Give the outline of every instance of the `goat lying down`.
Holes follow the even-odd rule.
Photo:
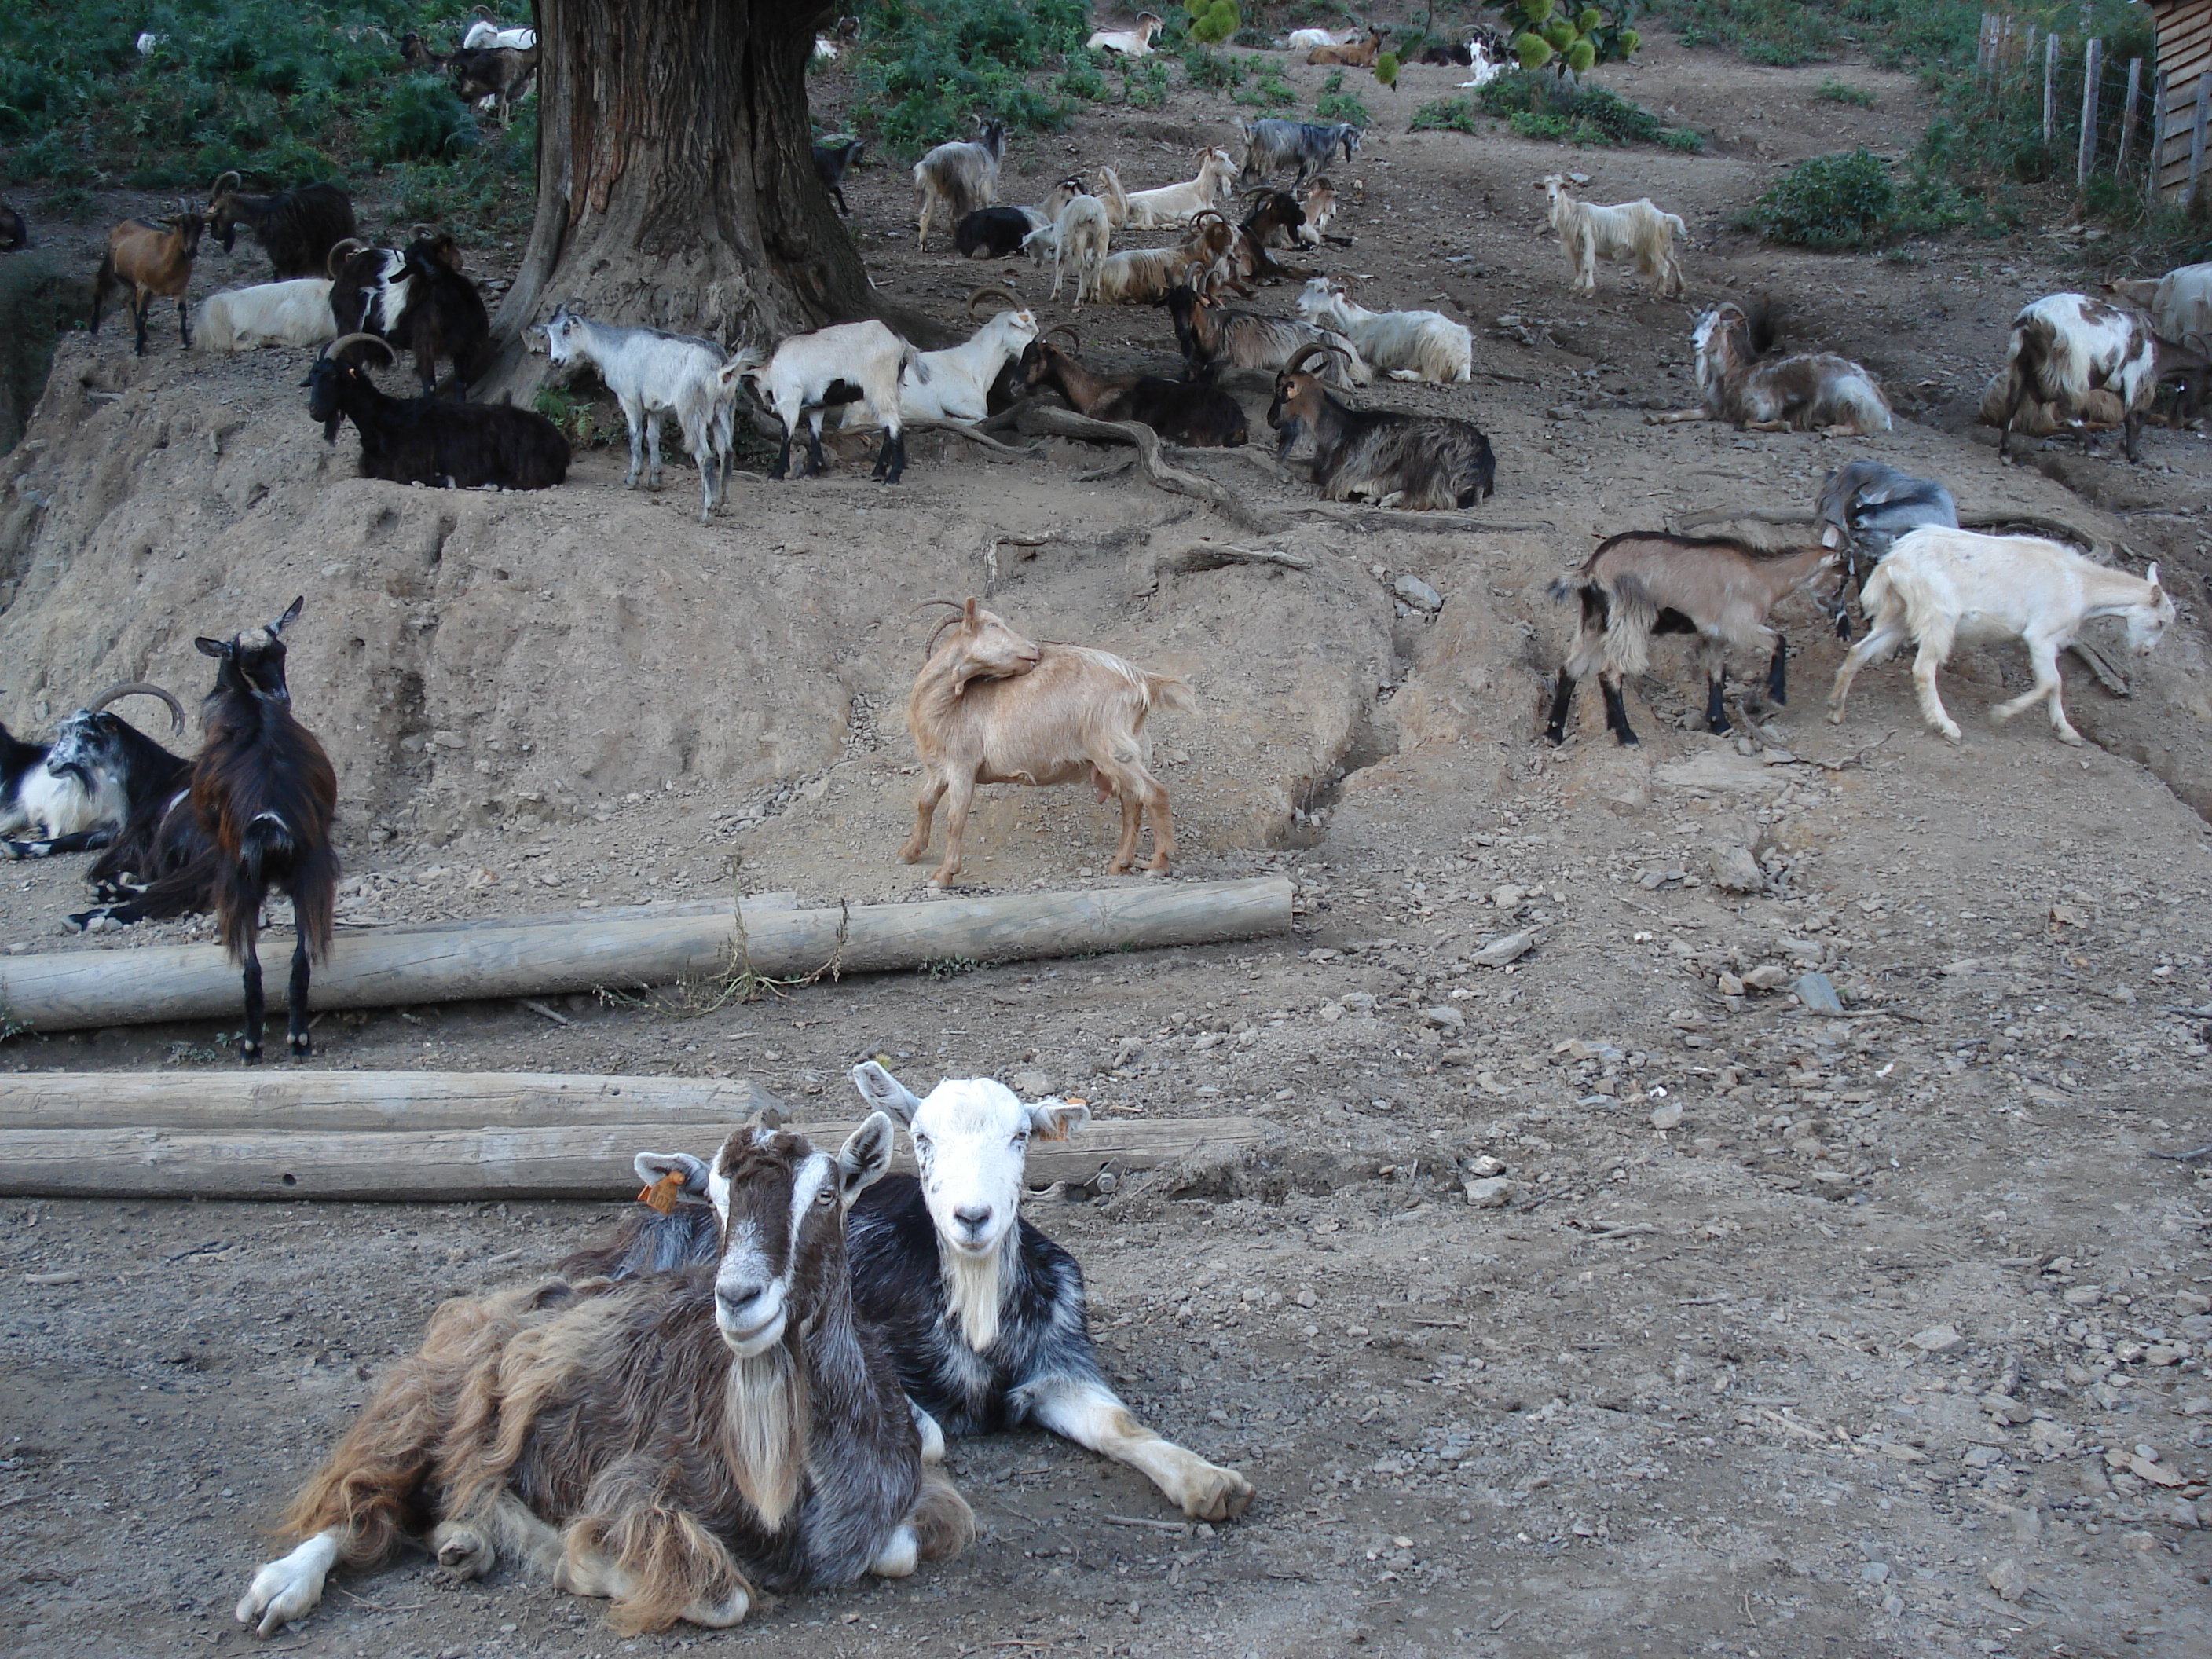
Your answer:
[[[1825,429],[1861,436],[1892,429],[1892,411],[1875,377],[1855,362],[1831,354],[1771,355],[1771,327],[1764,307],[1744,308],[1729,301],[1701,316],[1693,332],[1697,380],[1707,416],[1757,431]]]
[[[1089,1121],[1088,1107],[1051,1098],[1029,1104],[994,1079],[945,1079],[921,1100],[872,1060],[851,1073],[866,1102],[904,1125],[912,1137],[921,1177],[889,1175],[860,1197],[846,1225],[857,1312],[885,1334],[902,1389],[924,1423],[923,1437],[986,1434],[1030,1422],[1143,1473],[1191,1519],[1218,1522],[1243,1514],[1255,1492],[1246,1478],[1164,1439],[1136,1419],[1104,1377],[1089,1336],[1082,1269],[1067,1252],[1018,1213],[1030,1139],[1062,1141]],[[716,1242],[712,1212],[692,1202],[664,1213],[641,1204],[612,1241],[564,1261],[563,1272],[622,1276],[711,1262]],[[678,1152],[639,1160],[648,1182],[653,1170],[705,1167]]]
[[[2083,741],[2064,715],[2057,659],[2088,620],[2113,614],[2125,617],[2129,648],[2148,656],[2176,617],[2175,605],[2160,585],[2155,563],[2142,578],[2099,565],[2057,543],[2030,537],[1988,535],[1954,529],[1923,528],[1898,539],[1866,585],[1863,597],[1871,618],[1869,634],[1845,656],[1829,696],[1829,720],[1840,723],[1851,684],[1861,669],[1887,656],[1908,640],[1917,645],[1912,679],[1926,722],[1954,744],[1962,739],[1937,694],[1936,673],[1957,644],[2018,638],[2026,645],[2035,680],[2030,690],[1990,711],[2001,722],[2043,701],[2059,740],[2077,746]]]

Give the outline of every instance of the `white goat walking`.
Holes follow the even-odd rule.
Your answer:
[[[556,366],[589,361],[620,404],[628,427],[630,458],[625,488],[635,489],[644,463],[641,439],[650,450],[648,488],[659,489],[662,477],[660,438],[663,416],[673,412],[702,480],[702,523],[708,521],[726,486],[732,455],[735,386],[722,384],[723,353],[710,341],[642,327],[624,327],[597,323],[562,306],[544,325],[549,357]]]
[[[1548,223],[1557,234],[1574,277],[1571,293],[1592,296],[1596,289],[1595,262],[1601,258],[1608,262],[1635,261],[1640,275],[1658,279],[1658,297],[1679,297],[1684,293],[1683,276],[1673,247],[1676,239],[1686,236],[1682,218],[1660,210],[1648,198],[1611,206],[1584,203],[1572,194],[1564,176],[1553,173],[1535,185],[1548,194]]]
[[[1341,287],[1317,276],[1308,283],[1297,304],[1301,315],[1310,324],[1337,331],[1351,339],[1370,366],[1399,380],[1464,383],[1471,380],[1472,341],[1470,330],[1435,311],[1374,312],[1350,301]]]
[[[1851,684],[1862,667],[1885,659],[1908,638],[1917,645],[1912,679],[1927,723],[1954,744],[1962,737],[1937,695],[1936,673],[1957,643],[2020,638],[2027,649],[2035,684],[2029,691],[1992,709],[1992,719],[2002,722],[2042,700],[2060,741],[2076,746],[2083,741],[2065,717],[2057,659],[2088,620],[2103,616],[2124,616],[2130,649],[2148,656],[2176,617],[2175,605],[2160,584],[2155,563],[2142,579],[2101,566],[2053,541],[1930,527],[1899,538],[1865,585],[1863,599],[1871,620],[1869,634],[1844,657],[1828,700],[1830,722],[1840,723]]]

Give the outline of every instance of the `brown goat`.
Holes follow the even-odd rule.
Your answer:
[[[392,1367],[344,1440],[293,1503],[283,1527],[304,1542],[256,1573],[235,1614],[265,1636],[317,1606],[332,1565],[371,1566],[391,1556],[408,1532],[428,1527],[427,1547],[457,1577],[482,1576],[504,1552],[550,1571],[556,1589],[612,1598],[611,1621],[624,1632],[664,1631],[680,1620],[720,1629],[742,1620],[760,1589],[781,1592],[912,1573],[919,1560],[954,1556],[973,1537],[973,1513],[941,1473],[926,1465],[917,1425],[875,1328],[855,1318],[844,1231],[848,1206],[889,1166],[896,1130],[878,1111],[833,1155],[787,1132],[748,1127],[731,1134],[712,1164],[642,1154],[638,1171],[682,1204],[713,1205],[719,1237],[711,1264],[621,1280],[555,1279],[441,1305],[416,1354]]]
[[[948,885],[960,872],[964,828],[978,784],[1052,785],[1090,780],[1102,800],[1119,797],[1122,832],[1105,873],[1126,874],[1133,861],[1145,812],[1151,813],[1155,845],[1150,871],[1165,872],[1176,852],[1168,792],[1150,770],[1146,719],[1155,704],[1188,710],[1194,707],[1188,684],[1090,647],[1030,642],[971,598],[963,604],[933,600],[961,611],[915,679],[908,706],[908,721],[928,778],[916,800],[915,831],[899,853],[902,862],[917,862],[928,848],[934,807],[946,797],[946,855],[930,883]]]
[[[137,355],[146,354],[148,319],[151,302],[157,298],[174,298],[178,302],[181,339],[187,349],[191,341],[186,294],[205,222],[199,213],[185,210],[160,221],[133,219],[114,227],[94,286],[89,331],[97,336],[104,304],[115,288],[129,288],[128,307],[136,328]]]
[[[1372,69],[1382,46],[1383,34],[1380,28],[1370,25],[1367,37],[1358,42],[1315,47],[1305,60],[1309,64],[1335,65]]]

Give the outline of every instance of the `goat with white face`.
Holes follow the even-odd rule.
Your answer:
[[[887,1175],[855,1202],[846,1227],[854,1307],[866,1322],[881,1330],[908,1401],[944,1432],[964,1437],[1031,1422],[1142,1473],[1191,1518],[1218,1522],[1243,1514],[1255,1493],[1248,1480],[1164,1439],[1136,1419],[1103,1376],[1088,1331],[1083,1275],[1073,1257],[1018,1214],[1029,1142],[1064,1139],[1088,1121],[1088,1107],[1053,1098],[1029,1104],[993,1079],[946,1079],[921,1100],[873,1060],[851,1073],[866,1102],[908,1127],[921,1176]],[[609,1245],[568,1258],[566,1273],[650,1273],[712,1260],[717,1240],[712,1227],[680,1209],[665,1217],[641,1209]],[[659,1154],[649,1160],[672,1169],[683,1155]]]

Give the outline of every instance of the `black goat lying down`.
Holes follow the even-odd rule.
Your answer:
[[[161,698],[171,710],[175,733],[185,731],[184,712],[173,696],[155,684],[132,681],[110,688],[60,722],[51,744],[23,744],[0,725],[0,854],[10,860],[34,859],[100,848],[111,844],[140,802],[165,796],[190,765],[106,708],[127,696],[142,695]]]
[[[410,400],[395,399],[376,387],[363,367],[342,355],[348,348],[373,346],[392,356],[391,344],[372,334],[352,334],[325,347],[303,384],[309,391],[308,412],[324,425],[326,441],[334,443],[343,421],[351,418],[362,439],[361,477],[457,489],[492,486],[512,489],[547,489],[564,482],[572,449],[558,428],[541,414],[509,406],[447,403],[428,396]]]
[[[87,877],[110,904],[70,918],[81,929],[102,918],[123,924],[212,909],[225,947],[242,968],[245,1019],[239,1053],[249,1064],[260,1057],[265,1002],[257,945],[261,907],[272,888],[290,898],[296,936],[289,988],[288,1041],[295,1059],[312,1053],[307,1012],[311,955],[326,957],[331,945],[338,861],[331,841],[337,793],[334,769],[321,744],[291,713],[282,633],[301,612],[302,595],[270,626],[246,629],[228,641],[199,637],[197,648],[220,661],[215,687],[203,705],[204,745],[191,767],[188,786],[149,801]]]
[[[846,1229],[856,1311],[883,1331],[902,1388],[923,1423],[926,1457],[942,1455],[941,1435],[971,1436],[1032,1422],[1141,1472],[1190,1517],[1217,1522],[1243,1514],[1255,1492],[1248,1480],[1163,1438],[1135,1419],[1103,1376],[1088,1333],[1083,1276],[1073,1257],[1018,1214],[1029,1139],[1062,1139],[1088,1120],[1088,1107],[1053,1099],[1028,1104],[992,1079],[947,1079],[921,1101],[872,1060],[851,1073],[865,1100],[908,1127],[921,1176],[889,1175],[854,1201]],[[636,1160],[649,1200],[609,1243],[568,1257],[561,1271],[622,1278],[713,1262],[719,1243],[705,1161],[686,1154],[642,1154]]]

